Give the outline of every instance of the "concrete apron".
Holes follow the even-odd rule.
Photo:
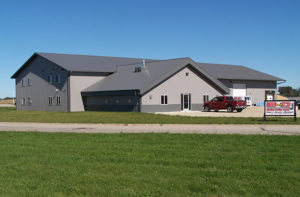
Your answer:
[[[130,124],[126,125],[122,124],[80,124],[58,123],[27,123],[5,122],[0,122],[0,131],[23,131],[28,132],[32,131],[39,132],[49,132],[92,133],[162,133],[195,134],[225,134],[260,135],[300,135],[300,125],[225,125],[203,124],[196,125],[184,124],[166,124],[162,125],[154,124]]]

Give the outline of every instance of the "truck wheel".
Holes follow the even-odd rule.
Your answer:
[[[228,107],[227,105],[227,112],[233,112],[233,108],[230,104]]]
[[[205,112],[209,112],[210,111],[210,107],[209,106],[205,106],[204,109]]]
[[[243,109],[237,109],[237,112],[242,112]]]

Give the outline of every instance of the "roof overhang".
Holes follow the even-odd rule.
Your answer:
[[[82,91],[84,92],[81,92],[82,97],[83,96],[139,96],[140,94],[140,90],[113,90],[111,91],[102,91],[86,92]]]
[[[26,66],[39,54],[35,53],[20,67],[11,77],[11,79],[15,79],[18,75],[19,73],[23,71],[26,67]]]

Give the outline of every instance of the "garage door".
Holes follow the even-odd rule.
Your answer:
[[[246,96],[246,84],[233,84],[233,97],[241,97]]]

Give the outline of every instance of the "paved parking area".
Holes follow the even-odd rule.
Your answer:
[[[196,111],[178,112],[158,112],[157,114],[177,115],[184,116],[204,117],[263,117],[264,115],[264,107],[256,106],[247,107],[247,108],[241,112],[237,112],[235,111],[231,113],[229,113],[225,110],[220,111],[216,112],[213,111],[209,112]],[[300,117],[300,110],[297,110],[297,117]]]

